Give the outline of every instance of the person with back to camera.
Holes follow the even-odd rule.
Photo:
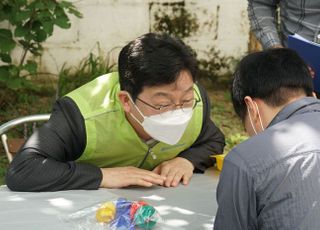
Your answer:
[[[307,66],[294,50],[284,49],[272,49],[250,54],[241,60],[234,74],[231,92],[234,109],[243,122],[245,128],[250,138],[232,149],[225,159],[217,190],[217,196],[218,210],[215,218],[214,229],[224,230],[285,229],[290,230],[295,229],[318,230],[320,225],[320,112],[320,101],[313,96],[313,87],[312,80]]]

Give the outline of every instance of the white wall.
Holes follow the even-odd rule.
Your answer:
[[[70,29],[64,30],[56,27],[53,34],[44,45],[44,51],[42,56],[39,60],[41,71],[57,73],[64,63],[70,66],[77,64],[91,52],[98,53],[98,44],[105,54],[113,49],[111,57],[116,61],[119,50],[129,41],[145,33],[149,32],[153,22],[152,9],[150,13],[149,7],[151,2],[161,3],[168,2],[181,2],[181,0],[173,1],[169,0],[79,0],[77,1],[72,1],[83,15],[82,19],[75,18],[74,16],[69,16],[72,20],[72,25]],[[187,9],[198,16],[200,22],[209,21],[213,19],[212,27],[203,26],[197,34],[187,39],[187,42],[197,51],[200,57],[210,46],[216,46],[224,55],[238,57],[242,55],[247,51],[248,43],[249,25],[246,11],[247,1],[241,0],[184,0]],[[18,57],[20,52],[16,52]]]

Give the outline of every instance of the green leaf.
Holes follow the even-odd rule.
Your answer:
[[[27,11],[19,11],[15,16],[15,20],[19,22],[22,22],[30,18],[31,16],[31,11],[29,10],[25,10]]]
[[[0,53],[0,57],[3,62],[10,63],[12,62],[12,60],[9,54],[4,53]]]
[[[8,79],[10,75],[9,71],[9,67],[7,66],[0,66],[0,81],[1,81],[5,83],[6,83],[6,82]]]
[[[18,5],[22,6],[26,5],[27,1],[28,0],[15,0],[15,1]]]
[[[71,26],[71,25],[68,18],[65,16],[60,16],[60,17],[55,19],[54,22],[55,24],[61,28],[66,29],[70,28]]]
[[[35,4],[35,8],[38,9],[42,10],[46,8],[45,4],[41,1],[37,1]]]
[[[9,79],[7,82],[7,87],[10,89],[15,90],[20,89],[22,88],[22,84],[20,79],[18,78],[12,78],[14,79]]]
[[[16,44],[12,37],[12,32],[10,30],[6,29],[0,29],[0,51],[5,52],[9,52],[13,49],[15,48]]]
[[[42,42],[46,40],[47,36],[47,34],[44,30],[40,29],[36,31],[35,41],[38,42]]]
[[[23,37],[29,33],[29,32],[28,28],[26,28],[23,26],[17,26],[15,30],[14,35],[17,37]]]
[[[81,13],[74,8],[69,8],[68,11],[69,13],[74,15],[75,16],[79,18],[82,18],[83,17],[82,13]]]
[[[37,18],[40,20],[47,19],[45,20],[51,19],[52,15],[49,11],[43,11],[37,14]]]
[[[9,71],[10,77],[19,77],[20,69],[19,67],[12,65],[11,67],[10,65]]]
[[[2,84],[7,85],[8,78],[6,77],[2,77],[1,74],[1,70],[0,72],[0,83],[4,83]]]
[[[12,6],[8,4],[5,4],[2,8],[2,12],[6,15],[10,15],[11,12],[12,14]]]
[[[37,63],[33,61],[29,60],[27,62],[23,67],[23,69],[24,69],[30,73],[31,74],[35,74],[37,71]]]
[[[43,29],[48,35],[52,35],[53,31],[54,25],[52,21],[44,21],[42,22],[43,28]]]
[[[62,7],[60,8],[68,8],[73,7],[73,4],[69,2],[66,1],[62,1],[58,4]]]
[[[2,11],[3,15],[11,24],[16,25],[18,23],[16,19],[16,15],[21,11],[20,6],[12,3],[13,2],[10,2],[2,8]]]
[[[33,20],[32,26],[32,30],[36,30],[41,29],[42,25],[42,24],[39,20],[35,20],[34,22]]]
[[[57,17],[55,18],[59,18],[61,16],[66,16],[64,11],[63,8],[59,7],[61,6],[56,6],[56,7],[54,11],[54,15]]]
[[[46,5],[49,10],[53,10],[56,6],[57,3],[54,1],[46,1]]]
[[[7,19],[4,13],[3,14],[1,7],[0,10],[0,21],[3,21]]]

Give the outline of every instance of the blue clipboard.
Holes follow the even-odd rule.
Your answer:
[[[319,93],[320,93],[320,44],[313,42],[309,41],[297,34],[293,35],[289,35],[288,38],[288,48],[290,48],[296,51],[303,59],[307,64],[311,66],[315,73],[314,82],[314,90]]]

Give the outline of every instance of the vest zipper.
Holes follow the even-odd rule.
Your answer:
[[[142,168],[142,167],[144,164],[149,155],[151,154],[152,158],[155,159],[156,159],[156,155],[152,152],[152,148],[157,144],[160,142],[158,141],[153,142],[152,144],[148,145],[148,149],[142,161],[139,165],[138,168]]]

